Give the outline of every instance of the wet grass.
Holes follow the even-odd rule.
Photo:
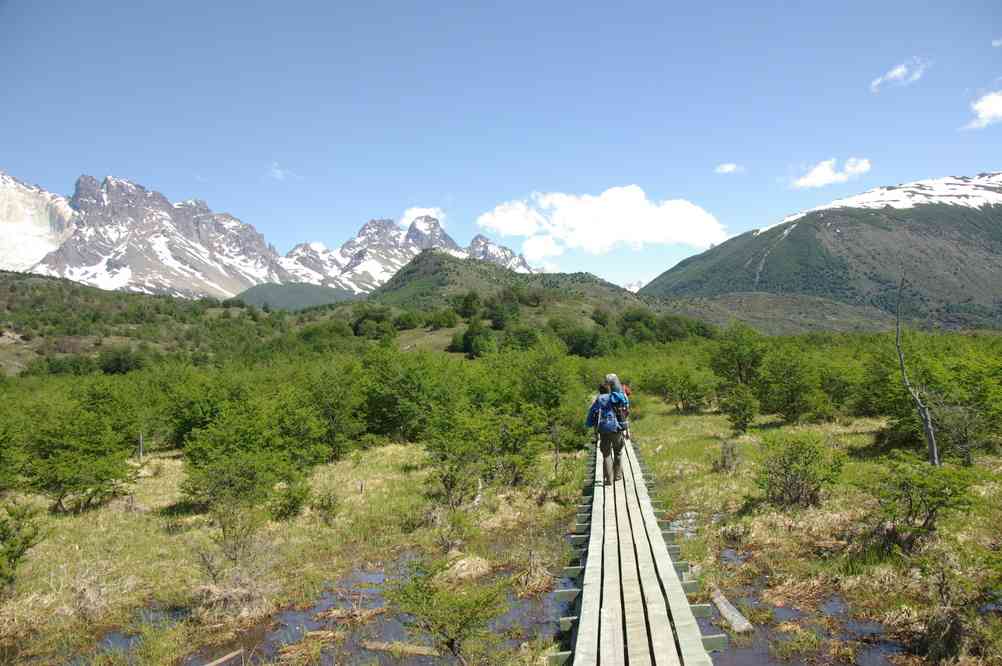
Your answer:
[[[867,636],[867,641],[898,640],[911,648],[923,624],[915,619],[926,617],[940,604],[934,579],[922,567],[941,550],[948,554],[969,546],[988,551],[999,548],[998,509],[1002,500],[1002,459],[987,455],[978,460],[979,480],[973,489],[974,506],[968,513],[946,515],[936,536],[922,552],[908,558],[861,547],[876,500],[867,490],[890,453],[874,445],[883,423],[876,419],[859,419],[843,423],[788,426],[770,417],[761,417],[747,434],[733,439],[725,417],[715,413],[681,414],[664,405],[650,404],[645,418],[636,422],[633,429],[645,459],[657,479],[654,495],[662,501],[670,518],[694,517],[700,526],[696,537],[682,543],[682,557],[699,566],[705,588],[716,583],[732,600],[747,597],[750,589],[760,604],[738,603],[755,624],[768,626],[772,659],[851,663],[859,646],[851,631],[854,621],[874,622],[878,632]],[[754,481],[762,452],[761,439],[765,432],[807,430],[821,433],[832,447],[845,451],[847,460],[839,480],[825,495],[819,507],[783,511],[763,503]],[[738,465],[731,473],[718,469],[722,441],[730,438],[737,443]],[[1000,642],[997,618],[987,617],[973,640]],[[967,560],[952,561],[958,580],[984,574]],[[773,608],[796,609],[798,619],[792,624],[770,617]],[[846,600],[846,613],[831,613],[826,602],[833,597]]]
[[[200,607],[209,581],[198,554],[212,547],[210,518],[183,503],[179,488],[184,476],[183,460],[175,454],[150,455],[131,496],[78,516],[43,515],[47,539],[30,553],[13,594],[0,605],[0,660],[36,660],[42,663],[62,663],[82,654],[97,664],[123,663],[121,655],[97,653],[97,641],[113,628],[135,637],[131,664],[173,664],[200,645],[231,641],[240,631],[282,608],[309,605],[331,583],[355,568],[380,565],[406,552],[426,552],[441,555],[441,511],[428,493],[428,470],[423,449],[414,445],[387,445],[360,452],[317,470],[310,481],[315,493],[334,493],[337,509],[332,519],[307,508],[303,514],[287,522],[268,522],[259,535],[252,576],[245,603],[224,610]],[[560,535],[570,521],[584,475],[583,457],[568,453],[563,482],[555,486],[544,482],[553,460],[540,460],[539,482],[517,489],[486,488],[480,505],[469,513],[473,526],[460,546],[464,554],[485,557],[493,568],[522,577],[535,594],[551,587],[550,577],[567,562],[569,552]],[[152,607],[190,609],[190,617],[178,623],[147,622],[138,616],[141,610]]]

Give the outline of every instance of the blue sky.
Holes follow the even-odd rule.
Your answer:
[[[80,173],[126,177],[178,200],[195,196],[256,226],[281,252],[306,239],[339,245],[372,217],[400,217],[408,207],[442,208],[448,231],[462,244],[480,230],[560,270],[587,270],[621,283],[653,276],[717,239],[777,221],[781,216],[882,184],[1002,169],[1002,10],[996,1],[927,4],[910,2],[769,3],[601,3],[241,3],[207,2],[62,4],[0,1],[0,109],[0,170],[66,194]],[[723,164],[738,165],[732,173],[715,172]]]

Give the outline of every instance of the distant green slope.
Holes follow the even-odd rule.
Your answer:
[[[754,292],[815,296],[889,312],[893,311],[898,283],[903,273],[911,285],[907,301],[913,317],[953,326],[1002,326],[1002,206],[990,206],[979,209],[939,204],[900,210],[888,208],[877,210],[848,208],[819,211],[760,233],[748,232],[676,265],[643,288],[640,295],[659,297],[713,297],[729,294]]]
[[[487,262],[456,258],[441,252],[430,250],[423,252],[400,270],[387,282],[370,295],[371,300],[407,308],[424,308],[439,307],[448,303],[450,297],[474,290],[486,296],[499,291],[505,287],[518,287],[542,290],[562,299],[583,299],[597,304],[602,303],[614,306],[625,303],[640,303],[639,299],[627,290],[587,273],[571,273],[525,274],[512,271]]]
[[[252,287],[238,295],[238,298],[249,305],[261,307],[267,306],[273,309],[296,311],[311,307],[336,303],[357,298],[355,294],[349,291],[304,283],[297,283],[281,284],[267,283]]]

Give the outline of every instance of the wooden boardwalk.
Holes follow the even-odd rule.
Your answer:
[[[722,636],[702,636],[696,620],[697,615],[710,614],[708,605],[690,605],[686,593],[696,591],[696,582],[686,580],[687,563],[677,561],[679,551],[674,532],[662,529],[649,496],[644,471],[631,443],[627,441],[623,454],[623,479],[609,486],[604,485],[601,453],[597,449],[592,452],[595,473],[589,502],[582,505],[574,540],[582,546],[581,566],[572,570],[581,575],[581,590],[570,592],[577,600],[578,616],[565,619],[564,625],[572,626],[572,652],[555,655],[550,662],[572,663],[576,666],[709,666],[713,664],[706,649],[721,647]]]

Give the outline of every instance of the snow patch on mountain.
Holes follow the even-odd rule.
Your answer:
[[[161,194],[124,179],[110,176],[101,181],[89,176],[80,176],[71,199],[28,185],[0,172],[0,269],[21,270],[62,277],[104,288],[188,296],[232,297],[255,284],[305,282],[366,294],[380,286],[425,249],[437,249],[456,257],[481,259],[524,273],[532,270],[521,256],[478,235],[467,249],[459,246],[429,212],[435,209],[413,209],[414,217],[405,229],[390,219],[371,220],[337,250],[317,241],[297,245],[282,258],[252,226],[228,214],[213,212],[204,201],[195,198],[173,203]]]
[[[27,271],[47,254],[60,246],[72,232],[75,214],[66,198],[46,191],[39,187],[26,184],[0,171],[0,268],[17,271]]]
[[[942,204],[979,208],[990,205],[1002,205],[1002,172],[980,174],[972,177],[950,177],[921,180],[894,186],[876,188],[851,197],[836,200],[831,203],[788,216],[780,224],[795,221],[813,212],[839,208],[857,208],[878,209],[886,207],[905,210],[919,205]],[[773,227],[767,227],[758,231],[763,232]]]
[[[629,282],[622,285],[623,288],[631,292],[636,293],[645,286],[646,282],[642,280],[636,280],[638,281]]]

